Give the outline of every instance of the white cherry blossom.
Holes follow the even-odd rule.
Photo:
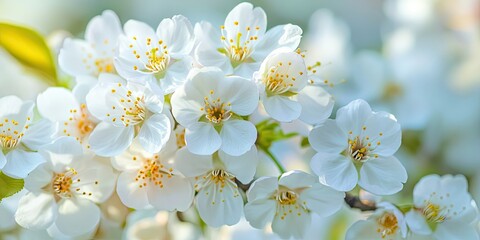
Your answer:
[[[43,148],[40,153],[48,160],[36,168],[25,180],[25,188],[29,191],[20,201],[15,217],[16,222],[23,227],[32,230],[40,230],[55,227],[62,233],[68,236],[77,236],[90,232],[96,228],[100,220],[100,210],[96,204],[104,201],[112,194],[115,183],[115,176],[111,167],[100,163],[83,154],[83,147],[73,137],[61,137],[53,143]]]
[[[101,73],[112,73],[116,72],[113,61],[117,51],[118,42],[118,38],[122,32],[120,22],[117,15],[112,10],[105,10],[102,14],[91,19],[86,28],[85,35],[85,40],[75,39],[66,39],[59,54],[58,62],[63,71],[75,77],[82,76],[97,76]]]
[[[182,176],[174,167],[174,155],[177,149],[175,142],[169,141],[166,147],[159,152],[154,154],[145,152],[139,144],[134,142],[129,149],[122,154],[112,159],[112,163],[115,168],[121,172],[118,179],[117,188],[117,193],[124,204],[128,207],[138,209],[143,209],[153,205],[157,209],[170,211],[175,210],[184,211],[188,209],[192,203],[193,199],[193,187],[189,180]]]
[[[95,117],[101,121],[90,134],[89,141],[92,150],[97,154],[103,156],[114,156],[120,154],[129,147],[135,137],[138,137],[139,142],[146,151],[153,153],[159,152],[161,148],[165,145],[170,135],[171,127],[170,119],[163,113],[163,94],[159,95],[154,93],[148,83],[146,86],[126,81],[118,76],[111,74],[100,75],[98,84],[87,94],[86,99],[88,109]]]
[[[295,170],[282,174],[280,178],[274,177],[261,177],[254,182],[247,193],[248,202],[245,207],[245,216],[250,225],[256,228],[264,228],[267,223],[271,222],[273,232],[277,233],[280,237],[285,239],[293,237],[298,239],[302,238],[311,221],[311,211],[323,217],[329,216],[340,210],[343,204],[344,193],[335,190],[319,183],[317,179],[312,175],[301,171]]]
[[[406,220],[409,227],[412,232],[419,235],[429,235],[435,239],[443,240],[452,239],[480,239],[477,231],[478,215],[478,210],[475,203],[467,190],[468,186],[466,178],[462,175],[453,176],[449,175],[440,176],[436,175],[429,175],[422,178],[415,186],[413,193],[414,206],[406,215]]]
[[[401,129],[393,115],[385,112],[373,112],[367,102],[360,100],[356,100],[338,110],[335,120],[328,120],[310,132],[309,141],[314,150],[318,152],[312,159],[311,166],[314,172],[319,176],[322,183],[340,191],[350,191],[357,185],[370,192],[377,195],[391,195],[401,190],[407,179],[407,174],[405,168],[393,155],[401,145]]]
[[[303,121],[312,124],[317,124],[321,123],[329,117],[333,109],[334,102],[332,97],[320,86],[313,85],[308,82],[307,69],[304,60],[300,54],[287,48],[281,48],[274,51],[266,57],[261,66],[259,71],[254,74],[260,93],[260,97],[267,113],[273,118],[279,121],[286,122],[290,122],[299,118]]]
[[[268,31],[266,31],[267,22],[265,12],[259,7],[254,8],[252,4],[244,2],[237,5],[227,16],[223,25],[217,31],[209,22],[200,22],[195,27],[195,34],[197,45],[195,49],[195,58],[202,66],[213,66],[221,68],[227,74],[232,74],[248,78],[251,78],[252,74],[259,69],[261,63],[270,52],[280,47],[286,47],[292,50],[296,49],[300,42],[302,31],[300,27],[290,24],[276,26]]]
[[[189,151],[196,154],[205,155],[209,155],[220,149],[230,155],[238,156],[243,154],[249,150],[255,142],[257,135],[255,126],[250,122],[243,119],[242,116],[247,116],[253,113],[257,107],[259,99],[259,95],[254,82],[240,77],[235,76],[225,77],[223,72],[216,68],[204,68],[193,71],[191,75],[183,87],[177,90],[173,95],[171,101],[173,115],[178,123],[186,128],[185,135],[186,145]]]
[[[136,81],[141,83],[150,82],[156,84],[162,89],[165,94],[171,93],[185,82],[187,76],[189,71],[192,66],[192,61],[189,55],[192,50],[194,42],[193,29],[192,25],[185,16],[177,15],[172,18],[163,19],[155,32],[152,28],[145,23],[133,20],[128,21],[124,26],[125,36],[120,37],[119,54],[115,61],[115,65],[119,74],[130,81]]]
[[[46,120],[41,120],[37,122],[33,123],[33,113],[34,103],[30,101],[23,101],[19,98],[15,96],[8,96],[0,98],[0,170],[7,175],[14,178],[24,178],[36,167],[40,164],[45,161],[41,155],[36,152],[43,146],[51,142],[55,129],[52,123]]]
[[[403,213],[396,207],[390,203],[386,202],[382,202],[377,205],[378,209],[370,216],[365,220],[361,220],[353,224],[348,230],[346,234],[346,240],[369,240],[376,239],[395,240],[406,239],[408,230]]]
[[[252,147],[249,151],[240,156],[231,156],[222,151],[215,152],[213,155],[194,155],[185,148],[180,149],[176,155],[175,167],[186,176],[192,178],[195,182],[194,188],[198,192],[195,203],[200,216],[209,226],[216,227],[223,225],[233,225],[238,223],[243,213],[243,207],[244,203],[235,179],[244,184],[248,183],[252,180],[255,173],[258,160],[256,147]]]

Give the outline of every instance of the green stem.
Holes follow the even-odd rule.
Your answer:
[[[271,159],[273,161],[280,172],[282,174],[286,172],[286,169],[285,168],[268,149],[262,148],[261,148]]]

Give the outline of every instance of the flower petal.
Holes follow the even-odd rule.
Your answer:
[[[277,233],[281,238],[286,239],[291,238],[292,236],[296,239],[302,239],[308,227],[310,226],[311,218],[310,214],[305,210],[297,205],[283,205],[282,211],[277,213],[272,223],[272,228],[273,232]]]
[[[70,110],[74,109],[79,110],[79,105],[73,94],[68,90],[64,88],[58,87],[51,87],[46,90],[38,95],[37,100],[37,107],[40,114],[44,117],[54,122],[59,121],[64,121],[68,120],[71,115]]]
[[[53,143],[46,146],[40,150],[40,153],[47,159],[49,163],[52,167],[55,172],[61,172],[65,171],[65,167],[71,164],[74,159],[79,157],[83,155],[83,147],[72,137],[67,137],[63,136],[65,137],[60,137],[53,142]]]
[[[192,153],[185,148],[181,148],[183,149],[178,150],[175,157],[174,167],[184,175],[187,177],[194,177],[202,175],[209,171],[213,169],[212,156],[210,155],[197,155]]]
[[[334,154],[318,152],[312,159],[311,164],[312,171],[320,177],[320,182],[335,189],[339,191],[349,191],[353,189],[357,183],[358,179],[358,174],[356,169],[354,165],[351,160],[343,156],[338,154]]]
[[[194,124],[187,128],[186,127],[185,136],[186,146],[188,150],[195,154],[204,155],[208,155],[212,154],[219,149],[222,144],[222,139],[212,125],[208,123],[199,122]]]
[[[227,154],[222,151],[218,151],[218,155],[226,167],[227,171],[235,175],[236,179],[245,184],[249,183],[253,179],[257,167],[258,159],[258,155],[257,150],[254,145],[251,149],[244,154],[239,156],[232,156]]]
[[[45,145],[49,144],[53,141],[56,130],[56,126],[51,122],[45,119],[43,119],[34,123],[25,131],[25,135],[22,139],[22,143],[23,143],[33,150],[39,150],[45,146]]]
[[[433,232],[432,231],[429,226],[425,219],[421,214],[414,210],[412,210],[405,214],[405,219],[410,230],[414,233],[422,235],[429,235]]]
[[[142,126],[138,135],[139,142],[144,148],[147,152],[154,153],[159,152],[165,145],[169,138],[171,131],[171,126],[170,121],[166,115],[162,114],[155,114],[149,118]]]
[[[356,222],[351,226],[349,227],[346,233],[345,240],[363,240],[380,239],[381,235],[377,231],[378,227],[376,223],[373,221],[363,220],[361,220]]]
[[[212,183],[201,189],[197,195],[196,205],[200,216],[210,227],[219,227],[226,224],[230,226],[238,223],[243,212],[243,200],[236,185],[232,186],[234,184],[228,183],[224,186],[220,186],[220,184]]]
[[[257,136],[257,132],[255,126],[251,122],[242,120],[229,120],[224,123],[220,133],[221,141],[222,142],[221,149],[226,153],[233,156],[238,156],[243,154],[250,150],[254,144],[256,140]],[[188,147],[188,140],[187,145]]]
[[[69,236],[76,236],[91,232],[97,227],[100,221],[100,211],[99,207],[89,200],[72,198],[70,199],[62,199],[59,203],[58,212],[58,216],[55,222],[55,224],[60,232]]]
[[[316,213],[322,217],[326,217],[331,215],[335,213],[341,209],[344,203],[345,193],[338,191],[318,183],[307,189],[301,193],[300,198],[305,201],[308,209]]]
[[[6,159],[7,157],[7,163],[4,167],[2,171],[7,175],[14,178],[21,179],[26,178],[28,174],[41,164],[45,162],[45,159],[39,153],[35,152],[27,152],[23,150],[19,149],[15,149],[7,154]]]
[[[248,202],[252,202],[261,199],[265,199],[269,198],[277,191],[278,187],[278,179],[275,177],[261,177],[254,181],[251,186],[247,192],[247,196]]]
[[[15,214],[15,219],[18,224],[23,227],[32,230],[42,230],[46,229],[52,225],[55,220],[57,216],[57,205],[53,196],[53,195],[40,192],[35,193],[30,192],[23,196],[20,200],[18,208]]]
[[[167,94],[173,93],[175,91],[184,84],[187,78],[189,71],[192,67],[192,63],[191,58],[187,57],[176,61],[169,66],[166,73],[164,78],[160,80],[160,84],[163,91]]]
[[[294,170],[285,173],[281,176],[278,182],[279,185],[284,186],[290,189],[296,189],[301,188],[310,187],[316,183],[318,181],[317,178],[312,175],[302,171],[298,170]]]
[[[193,28],[189,20],[185,17],[181,15],[177,15],[171,18],[166,18],[161,21],[156,31],[158,38],[163,40],[168,47],[169,53],[175,58],[181,57],[190,54],[194,43]]]
[[[100,122],[92,132],[89,138],[89,142],[92,151],[101,156],[109,157],[110,156],[115,156],[119,154],[128,148],[132,141],[134,136],[134,131],[133,127],[117,127],[110,124],[106,122]]]
[[[257,61],[263,61],[264,58],[274,50],[281,47],[286,47],[294,51],[299,45],[302,33],[302,29],[298,26],[290,24],[285,25],[279,25],[267,31],[265,35],[261,38],[255,47],[255,52],[252,53],[251,57]]]
[[[476,225],[450,223],[446,223],[444,224],[440,224],[436,229],[434,233],[435,239],[441,240],[462,239],[466,239],[477,240],[479,239],[479,235],[476,230]]]
[[[311,131],[308,137],[309,142],[312,148],[318,152],[322,152],[334,154],[339,154],[345,150],[348,146],[348,138],[346,134],[339,128],[335,120],[328,119],[324,123],[313,129]]]
[[[254,112],[258,105],[259,99],[259,95],[256,84],[254,82],[244,78],[234,76],[227,77],[218,83],[218,92],[220,99],[224,99],[224,101],[228,101],[230,103],[231,111],[239,115],[243,116],[248,115]]]
[[[313,125],[323,123],[331,115],[334,105],[334,101],[332,96],[320,86],[311,85],[307,85],[298,95],[298,102],[302,105],[302,109],[299,119],[309,124]]]
[[[2,170],[6,163],[7,162],[6,157],[3,153],[3,151],[0,151],[0,170]]]
[[[149,204],[147,192],[147,187],[140,186],[138,181],[134,181],[137,179],[137,171],[126,171],[119,174],[116,190],[119,197],[123,204],[128,207],[136,209],[141,209],[148,208]]]
[[[292,100],[284,96],[275,95],[273,96],[264,98],[262,102],[265,108],[265,111],[273,118],[279,121],[284,122],[290,122],[297,119],[300,115],[302,110],[302,106],[299,102]]]
[[[275,215],[276,211],[276,207],[277,205],[276,200],[270,199],[260,199],[252,202],[248,202],[245,206],[245,217],[252,227],[260,229],[264,228],[267,223],[272,221]]]
[[[376,145],[374,152],[381,156],[390,156],[394,154],[399,148],[401,144],[401,137],[402,135],[400,125],[396,120],[394,116],[388,113],[382,112],[376,112],[367,120],[365,124],[366,128],[365,133],[367,136],[376,137]]]
[[[372,115],[372,111],[368,103],[362,99],[358,99],[351,102],[347,105],[341,108],[337,112],[336,117],[336,121],[339,127],[346,133],[352,131],[356,135],[360,135],[362,128],[369,117],[370,118]]]
[[[151,184],[149,185],[147,193],[150,204],[159,210],[174,211],[172,210],[184,211],[188,209],[191,205],[194,197],[194,190],[190,182],[186,179],[180,176],[176,175],[166,176],[160,180],[162,180],[162,186]]]
[[[25,189],[29,190],[31,192],[37,192],[41,191],[41,189],[51,183],[53,177],[53,173],[51,169],[48,168],[48,164],[41,164],[30,173],[25,179]]]
[[[390,195],[399,192],[403,187],[403,183],[405,183],[408,177],[407,173],[405,169],[401,163],[395,157],[391,156],[392,157],[381,157],[374,159],[369,160],[364,163],[360,170],[360,176],[358,184],[364,189],[374,194],[379,195]]]

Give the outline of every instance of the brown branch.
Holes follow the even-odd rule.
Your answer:
[[[355,208],[360,210],[363,211],[373,211],[377,209],[375,205],[376,204],[372,202],[362,201],[358,196],[354,196],[348,193],[346,193],[344,201],[352,208]]]

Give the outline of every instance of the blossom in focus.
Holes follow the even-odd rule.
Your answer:
[[[163,113],[163,95],[155,94],[148,85],[140,85],[132,82],[128,82],[116,75],[109,74],[100,75],[98,84],[87,94],[86,99],[88,109],[95,117],[101,121],[94,129],[89,138],[89,143],[93,151],[100,156],[114,156],[120,154],[129,147],[135,137],[138,137],[139,142],[145,150],[151,153],[159,152],[168,140],[170,135],[171,129],[170,119]]]
[[[390,203],[382,202],[377,205],[378,209],[366,220],[361,220],[353,224],[348,230],[346,236],[346,240],[360,240],[383,239],[389,240],[404,239],[407,237],[407,227],[403,213],[396,207]]]
[[[216,227],[224,225],[233,225],[238,223],[243,213],[244,203],[235,179],[244,184],[248,184],[253,178],[257,167],[258,157],[256,148],[254,146],[244,154],[239,156],[231,156],[220,150],[212,155],[194,155],[185,148],[180,149],[176,155],[175,168],[182,172],[185,176],[193,178],[195,183],[194,187],[197,192],[195,204],[200,216],[209,226]]]
[[[356,100],[337,110],[336,120],[328,120],[311,131],[308,138],[312,147],[317,153],[312,159],[311,164],[312,170],[319,176],[322,183],[340,191],[351,191],[357,184],[369,192],[378,195],[388,195],[396,193],[403,188],[403,184],[407,179],[407,172],[401,163],[393,155],[401,145],[401,129],[394,116],[385,112],[373,112],[367,102],[363,100]]]
[[[117,52],[118,38],[122,32],[120,22],[117,15],[112,11],[106,9],[102,14],[91,19],[86,28],[85,35],[85,40],[75,39],[66,39],[59,54],[58,60],[59,64],[63,71],[75,77],[84,76],[97,76],[101,73],[116,73],[113,59]]]
[[[194,52],[195,58],[201,65],[219,67],[228,75],[232,74],[247,78],[251,78],[252,74],[259,69],[261,63],[269,53],[278,48],[282,47],[286,47],[294,51],[298,46],[300,42],[302,31],[300,27],[290,24],[276,26],[268,31],[266,31],[267,23],[265,11],[258,7],[254,8],[252,4],[243,2],[239,4],[227,15],[224,25],[220,27],[220,32],[207,22],[200,22],[195,27],[195,34],[197,45]]]
[[[0,98],[0,170],[7,175],[14,178],[24,178],[36,167],[40,164],[45,161],[41,155],[35,152],[43,146],[51,142],[54,132],[54,127],[49,121],[43,120],[33,123],[33,115],[34,103],[30,101],[23,101],[19,98],[15,96],[7,96]]]
[[[133,20],[128,21],[124,27],[125,35],[120,37],[119,54],[115,61],[115,65],[120,75],[130,81],[135,81],[143,84],[149,82],[160,87],[165,95],[173,92],[184,83],[189,71],[192,66],[192,61],[189,55],[192,50],[194,42],[193,27],[187,18],[178,14],[172,18],[163,19],[155,32],[152,28],[145,23]]]
[[[193,200],[193,187],[189,180],[182,176],[174,167],[174,155],[177,149],[176,144],[171,141],[159,152],[154,154],[144,151],[140,145],[136,141],[131,145],[129,149],[122,154],[112,159],[112,165],[121,172],[118,179],[117,188],[117,192],[122,202],[128,207],[138,209],[144,209],[152,206],[159,210],[163,210],[174,211],[172,210],[184,211],[189,208]]]
[[[243,119],[242,116],[247,116],[253,113],[257,107],[259,99],[259,95],[254,82],[240,77],[234,76],[225,77],[223,72],[216,68],[203,68],[194,71],[183,87],[179,88],[173,95],[171,101],[173,115],[176,121],[186,129],[185,136],[186,146],[193,154],[210,155],[220,149],[230,155],[239,156],[250,150],[256,139],[257,135],[255,126],[250,122]]]
[[[298,170],[294,170],[283,174],[280,178],[274,177],[261,177],[254,182],[247,193],[248,202],[245,207],[245,216],[250,225],[256,228],[263,228],[268,222],[272,222],[272,230],[282,238],[302,238],[311,221],[311,217],[310,213],[313,212],[323,217],[329,216],[337,212],[343,205],[343,199],[345,194],[319,183],[314,176]]]
[[[436,175],[429,175],[422,178],[415,186],[413,193],[414,206],[406,215],[406,219],[408,226],[413,233],[420,235],[429,235],[436,239],[480,239],[476,229],[478,221],[478,210],[475,203],[467,190],[468,186],[466,178],[462,175],[453,176],[449,175],[440,176]]]
[[[72,137],[60,137],[53,143],[43,148],[40,152],[45,158],[46,162],[38,166],[25,180],[25,187],[29,192],[20,200],[15,219],[18,224],[27,229],[36,230],[56,228],[62,233],[68,236],[76,236],[91,232],[96,228],[100,220],[100,210],[96,204],[105,201],[113,192],[116,177],[111,167],[92,159],[88,155],[84,155],[82,146]]]
[[[321,123],[329,117],[332,111],[334,103],[333,98],[320,86],[313,85],[308,83],[307,70],[304,60],[301,55],[286,48],[281,48],[274,51],[266,57],[261,66],[259,71],[254,74],[260,93],[260,97],[267,113],[273,118],[279,121],[288,122],[295,120],[298,118],[310,124],[317,124]]]

